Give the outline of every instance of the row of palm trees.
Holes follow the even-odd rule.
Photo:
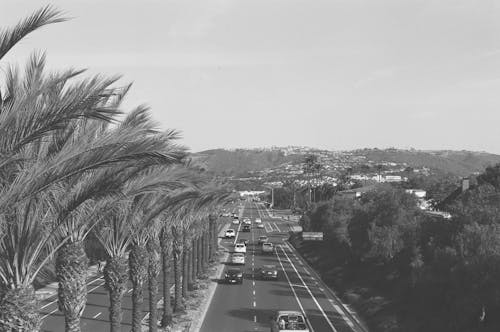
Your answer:
[[[6,67],[0,91],[0,331],[38,331],[40,327],[39,305],[32,283],[53,262],[59,286],[58,293],[59,310],[64,314],[66,331],[80,331],[80,320],[86,304],[89,261],[84,247],[90,235],[97,238],[107,255],[103,276],[110,300],[110,331],[121,331],[122,301],[130,280],[132,286],[133,310],[132,331],[140,331],[144,301],[143,291],[146,285],[149,293],[150,331],[157,331],[159,278],[162,273],[164,307],[161,322],[164,327],[172,322],[172,313],[183,309],[183,302],[198,277],[206,272],[208,262],[215,257],[217,221],[217,211],[231,199],[230,191],[223,185],[207,177],[200,168],[189,161],[187,150],[178,144],[179,133],[175,130],[161,131],[152,119],[148,107],[139,106],[125,114],[121,110],[121,104],[131,85],[116,87],[118,77],[107,78],[98,75],[82,79],[83,70],[72,69],[61,72],[47,73],[44,54],[32,54],[22,74],[16,67]],[[59,11],[49,6],[37,11],[14,27],[0,32],[0,63],[9,50],[30,33],[46,25],[65,21]],[[175,285],[173,307],[169,299],[172,279]]]

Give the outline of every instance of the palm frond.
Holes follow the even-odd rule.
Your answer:
[[[61,12],[50,5],[48,5],[36,11],[31,15],[20,22],[13,28],[0,31],[0,60],[6,55],[9,50],[13,48],[16,44],[29,34],[38,29],[46,25],[65,21],[67,19],[62,16]]]

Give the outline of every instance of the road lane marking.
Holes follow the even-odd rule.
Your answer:
[[[258,316],[254,315],[254,322],[257,322],[257,317]]]
[[[256,307],[256,301],[253,301],[253,307]]]
[[[95,319],[100,316],[102,312],[100,312],[92,317],[94,318],[92,319]]]
[[[282,232],[281,231],[277,225],[276,222],[273,222],[273,223],[275,227],[278,232]]]
[[[253,285],[254,287],[255,285],[255,281],[252,281]]]
[[[311,332],[314,332],[314,330],[308,319],[305,311],[296,293],[295,289],[292,284],[284,267],[280,257],[279,256],[276,250],[275,253],[278,259],[280,265],[283,271],[287,281],[290,287],[299,306],[301,311],[306,319],[306,322],[309,327]]]
[[[254,289],[253,292],[254,297],[256,294]]]
[[[48,306],[58,301],[58,299],[57,299],[53,301],[49,303],[48,303],[40,308],[41,309],[43,309]]]
[[[58,311],[58,308],[55,309],[41,318],[41,320],[42,320],[51,315],[57,311]]]
[[[332,305],[335,309],[342,317],[347,324],[354,330],[354,325],[350,319],[348,319],[348,318],[343,310],[337,305],[332,303]]]
[[[332,331],[337,332],[337,331],[330,320],[317,300],[314,296],[311,291],[302,278],[302,277],[289,257],[284,249],[283,249],[280,244],[280,248],[286,257],[292,267],[311,297],[316,305],[331,328]]]

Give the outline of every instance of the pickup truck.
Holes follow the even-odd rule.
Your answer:
[[[271,326],[271,332],[288,332],[297,331],[308,332],[310,331],[307,324],[306,319],[302,313],[298,311],[279,311],[272,317]]]

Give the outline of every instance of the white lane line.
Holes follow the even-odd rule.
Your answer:
[[[254,315],[254,322],[257,322],[257,317],[258,316]]]
[[[254,287],[255,285],[255,281],[252,281],[253,285]]]
[[[349,320],[345,313],[338,305],[332,303],[332,304],[335,309],[343,318],[346,323],[354,330],[354,325],[350,319]]]
[[[133,289],[132,288],[129,290],[128,291],[127,293],[131,293]]]
[[[41,320],[42,320],[51,315],[57,311],[58,311],[58,308],[55,309],[41,318]]]
[[[281,231],[275,222],[273,222],[273,223],[275,227],[278,232],[282,232]]]
[[[92,293],[91,292],[105,284],[105,282],[102,283],[88,291],[88,293]]]
[[[236,244],[240,231],[241,226],[242,222],[240,222],[236,233],[235,240],[234,239],[233,245]]]
[[[256,294],[255,290],[253,290],[253,296],[257,295]]]
[[[310,324],[305,311],[297,295],[294,287],[290,280],[281,260],[276,250],[275,253],[278,259],[280,265],[283,271],[287,281],[290,287],[299,306],[301,311],[306,319],[307,324],[309,327],[311,332],[314,332],[314,330],[311,324]]]
[[[302,277],[291,260],[290,259],[285,250],[280,246],[280,248],[286,257],[288,261],[303,284],[313,300],[325,319],[330,327],[332,331],[337,332],[337,331],[320,305],[302,278]]]
[[[253,307],[256,307],[256,301],[253,301]]]
[[[52,304],[57,302],[59,300],[57,299],[53,301],[49,303],[48,303],[40,308],[41,309],[43,309],[48,306]]]
[[[102,312],[100,312],[92,317],[94,318],[95,319],[100,316]]]

